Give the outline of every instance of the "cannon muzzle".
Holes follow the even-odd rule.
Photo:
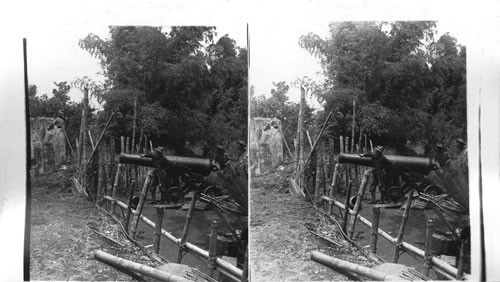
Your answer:
[[[196,173],[206,176],[212,172],[216,166],[210,159],[197,158],[174,156],[162,156],[167,159],[167,160],[175,165],[187,167]],[[119,163],[128,164],[132,164],[144,166],[149,167],[155,167],[152,157],[144,157],[140,155],[136,154],[131,154],[121,153],[119,159]]]
[[[436,169],[436,165],[430,158],[410,157],[406,156],[388,155],[384,155],[393,165],[398,166],[403,166],[407,167],[416,172],[426,175],[430,173],[434,169]],[[356,154],[342,154],[344,153],[338,155],[338,163],[348,163],[358,165],[373,167],[373,163],[371,158],[367,157],[362,157]]]

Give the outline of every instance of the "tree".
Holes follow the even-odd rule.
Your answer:
[[[314,34],[308,34],[300,37],[300,45],[314,55],[320,58],[327,79],[323,90],[316,92],[320,99],[325,100],[325,111],[335,110],[337,117],[332,123],[339,135],[349,134],[352,111],[352,100],[355,99],[357,104],[357,127],[361,126],[365,132],[369,134],[380,143],[398,148],[403,147],[406,140],[410,140],[430,144],[449,142],[450,137],[465,136],[465,97],[461,90],[465,91],[465,48],[456,45],[456,40],[447,34],[434,43],[435,22],[342,22],[330,24],[330,36],[324,39]],[[457,132],[447,137],[442,134],[445,127],[446,133]]]
[[[185,141],[196,142],[206,142],[213,147],[217,144],[227,144],[234,139],[246,139],[246,97],[247,61],[245,49],[236,47],[235,41],[225,35],[214,44],[215,27],[171,27],[167,33],[160,27],[145,27],[127,26],[110,28],[110,39],[104,40],[91,34],[79,42],[81,47],[100,60],[109,87],[102,95],[106,113],[116,109],[119,113],[109,130],[116,135],[131,135],[135,113],[137,117],[138,126],[158,144],[171,145],[178,149],[182,148]]]

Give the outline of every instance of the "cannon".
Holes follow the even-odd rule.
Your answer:
[[[192,171],[203,176],[208,176],[212,171],[217,170],[217,164],[213,161],[209,159],[187,157],[173,156],[162,156],[167,160],[174,165],[183,167],[188,168]],[[125,164],[132,164],[155,168],[161,169],[163,167],[156,167],[153,161],[153,157],[149,156],[145,156],[136,154],[131,154],[121,153],[119,157],[119,162]]]
[[[429,174],[432,171],[438,168],[437,164],[429,158],[414,157],[390,155],[384,155],[391,163],[393,165],[384,172],[391,177],[384,177],[386,183],[381,183],[380,189],[382,193],[383,197],[395,202],[399,201],[410,189],[415,188],[417,191],[432,195],[437,195],[442,193],[442,189],[425,176]],[[342,153],[338,155],[338,162],[364,166],[373,167],[373,160],[369,157],[365,157],[355,154],[346,154]]]
[[[174,156],[163,156],[162,152],[157,151],[155,153],[145,155],[121,153],[119,157],[119,163],[126,164],[131,164],[155,168],[154,177],[151,185],[152,195],[158,185],[161,192],[161,202],[164,203],[178,204],[191,189],[202,189],[207,194],[220,193],[220,190],[206,182],[204,178],[214,171],[218,169],[217,163],[209,159]]]

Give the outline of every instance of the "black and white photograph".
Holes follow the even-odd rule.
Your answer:
[[[306,54],[311,57],[309,75],[302,69],[295,74],[306,73],[301,77],[270,76],[271,88],[261,80],[251,80],[250,167],[251,181],[251,261],[253,277],[258,280],[385,280],[426,280],[467,279],[470,274],[470,233],[467,143],[466,48],[447,25],[434,21],[345,21],[330,23],[325,27],[311,25],[312,30],[301,34],[283,31],[284,39],[294,36],[297,51],[284,51],[282,55]]]
[[[498,200],[500,196],[500,0],[470,1],[263,0],[175,0],[41,1],[24,0],[6,3],[0,11],[2,34],[0,52],[0,281],[359,281],[500,281],[500,252]]]
[[[75,78],[69,82],[67,73],[57,78],[57,72],[50,73],[40,64],[41,56],[56,56],[53,64],[76,66],[74,62],[63,62],[68,49],[59,54],[36,49],[49,41],[28,38],[29,92],[29,109],[31,132],[31,185],[30,280],[114,280],[167,281],[176,280],[217,281],[242,280],[248,239],[247,217],[248,211],[246,160],[247,120],[247,71],[246,25],[229,29],[240,32],[236,37],[215,26],[111,26],[81,34],[72,34],[62,38],[81,38],[72,42],[73,47],[81,49],[83,63],[80,69],[68,69]],[[77,76],[89,70],[92,62],[101,68],[88,76]]]

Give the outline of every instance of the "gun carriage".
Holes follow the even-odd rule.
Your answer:
[[[425,193],[431,195],[437,195],[442,193],[442,189],[432,181],[426,177],[433,170],[437,169],[437,165],[429,158],[412,157],[392,155],[384,155],[390,161],[391,165],[386,168],[382,171],[374,173],[374,177],[378,177],[380,185],[380,189],[383,198],[395,202],[399,201],[409,190],[414,189],[420,193]],[[338,155],[338,163],[344,163],[364,166],[373,167],[373,162],[371,158],[362,156],[355,154],[346,154],[342,153]]]

